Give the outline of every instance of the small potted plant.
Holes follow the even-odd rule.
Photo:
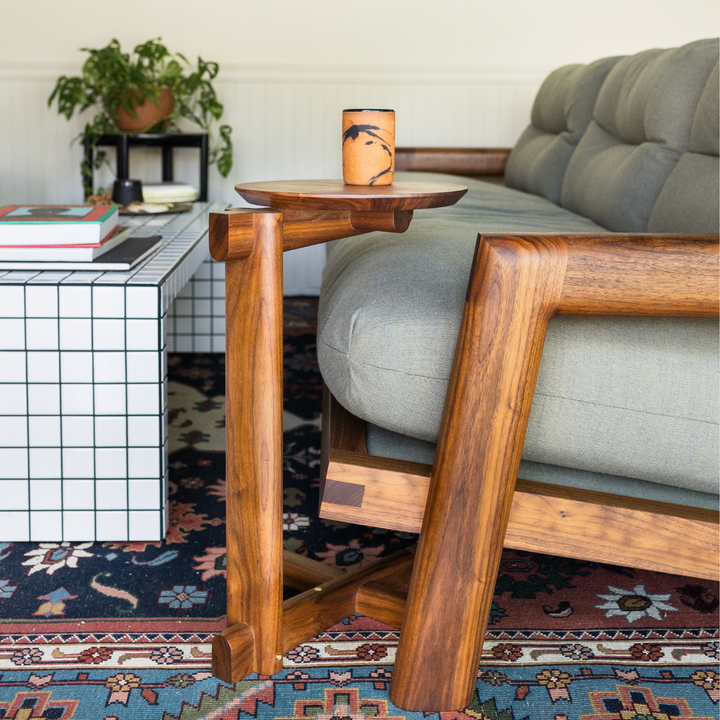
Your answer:
[[[203,61],[199,56],[195,70],[181,53],[171,54],[158,38],[136,46],[132,54],[123,53],[119,42],[115,39],[102,49],[81,48],[90,55],[84,63],[81,76],[75,77],[60,76],[48,101],[49,107],[56,99],[58,112],[68,119],[89,109],[96,111],[79,137],[90,140],[93,148],[103,134],[119,132],[155,132],[178,131],[177,121],[181,118],[189,120],[211,135],[210,163],[216,163],[222,177],[227,177],[232,166],[231,128],[225,124],[219,126],[217,138],[212,136],[211,126],[222,117],[223,105],[218,101],[212,82],[220,69],[217,63]],[[90,185],[91,169],[84,160],[82,166],[83,185],[86,197],[93,191]],[[108,158],[103,150],[95,153],[94,166],[98,169]]]

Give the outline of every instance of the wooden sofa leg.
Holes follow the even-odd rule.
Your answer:
[[[465,709],[472,699],[513,493],[548,317],[553,313],[562,285],[566,254],[562,242],[518,240],[495,246],[479,238],[447,399],[445,411],[390,691],[391,700],[403,710],[450,711]]]
[[[251,673],[272,674],[282,668],[282,214],[270,211],[251,212],[252,248],[249,255],[232,260],[232,245],[226,263],[226,365],[227,481],[227,611],[228,629],[215,645],[214,669],[224,681],[234,682]]]

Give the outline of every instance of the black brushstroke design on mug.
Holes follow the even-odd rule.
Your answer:
[[[391,152],[383,139],[374,131],[390,133],[388,131],[376,126],[364,124],[351,125],[343,135],[343,145],[347,139],[356,140],[362,132],[378,140],[382,148],[388,155],[390,160],[390,165],[385,169],[371,178],[369,185],[372,186],[381,177],[392,171],[393,165],[393,156]],[[370,140],[365,143],[367,145],[375,144],[375,140]]]

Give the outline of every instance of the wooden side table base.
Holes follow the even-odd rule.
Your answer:
[[[232,683],[253,672],[270,675],[282,669],[282,654],[355,612],[355,595],[363,583],[384,578],[388,567],[412,565],[412,556],[404,552],[401,559],[380,562],[360,573],[329,573],[322,564],[305,559],[304,567],[290,561],[293,584],[312,588],[283,605],[282,498],[282,254],[285,244],[320,242],[363,232],[353,226],[351,212],[289,212],[290,239],[283,238],[283,212],[267,209],[216,212],[210,218],[210,244],[213,257],[226,262],[226,380],[227,488],[227,630],[213,641],[213,674]],[[393,227],[395,213],[371,213],[366,222],[371,226]],[[398,224],[405,230],[410,220],[404,212]]]
[[[246,199],[269,206],[258,210],[230,210],[210,216],[210,247],[213,258],[226,262],[227,604],[228,629],[213,641],[213,674],[226,682],[236,682],[254,671],[267,676],[281,670],[283,654],[355,612],[369,613],[398,628],[402,625],[407,597],[389,582],[410,574],[414,555],[406,550],[346,574],[305,558],[299,559],[286,552],[283,564],[282,529],[282,252],[287,250],[377,230],[404,232],[410,224],[414,208],[444,207],[457,201],[467,190],[461,186],[410,183],[367,189],[347,188],[340,182],[307,181],[287,184],[261,183],[237,189]],[[290,585],[305,591],[283,603],[281,598],[285,571]]]
[[[320,585],[315,586],[283,603],[283,635],[280,654],[276,659],[279,664],[278,671],[282,666],[282,655],[354,613],[370,615],[389,625],[401,627],[407,595],[394,589],[399,580],[408,580],[413,564],[413,553],[404,550],[352,572],[338,572],[338,576]],[[273,674],[260,669],[256,658],[256,644],[252,627],[239,621],[214,638],[212,646],[212,674],[227,683],[235,683],[253,672]],[[305,562],[317,565],[317,570],[309,572],[307,577],[311,578],[328,566],[303,558]]]

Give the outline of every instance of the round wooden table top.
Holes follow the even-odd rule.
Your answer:
[[[342,180],[292,180],[242,183],[235,186],[236,190],[248,203],[281,209],[334,210],[352,210],[364,212],[374,212],[436,208],[454,205],[467,191],[467,187],[455,184],[405,181],[383,186],[359,186],[345,185]]]

